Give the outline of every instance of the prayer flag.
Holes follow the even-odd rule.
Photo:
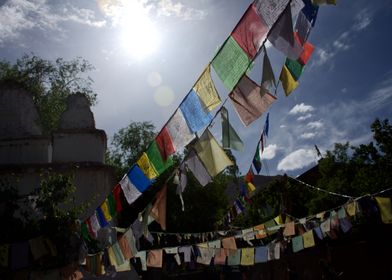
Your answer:
[[[287,6],[282,15],[276,24],[272,29],[270,35],[269,33],[268,39],[274,47],[291,59],[295,60],[299,57],[303,50],[302,47],[294,38],[292,18],[290,6]]]
[[[298,15],[294,30],[295,30],[296,35],[297,34],[301,44],[303,45],[307,40],[311,29],[311,24],[308,20],[304,13],[301,11]]]
[[[207,248],[198,246],[198,248],[200,252],[200,256],[197,257],[197,263],[203,264],[206,265],[210,265],[211,261],[212,258],[215,252],[215,249]]]
[[[344,233],[348,232],[352,227],[352,225],[348,218],[346,216],[345,218],[339,219],[339,223],[341,228]]]
[[[247,182],[247,189],[249,194],[253,193],[256,189],[255,185],[251,182]]]
[[[222,246],[223,248],[233,250],[237,249],[236,242],[234,237],[230,237],[222,239]]]
[[[231,266],[240,265],[241,257],[241,249],[236,249],[238,250],[230,250],[228,257],[228,265]]]
[[[271,219],[264,223],[264,225],[266,229],[268,235],[271,235],[277,232],[277,229],[275,229],[276,223],[274,219]]]
[[[226,41],[212,61],[212,65],[220,79],[229,91],[233,89],[244,74],[247,70],[251,62],[251,61],[247,55],[234,39],[231,35]]]
[[[302,0],[291,0],[290,5],[291,11],[291,15],[292,13],[293,18],[297,16],[300,11],[302,10],[305,5]]]
[[[268,260],[268,247],[266,246],[255,247],[255,263],[266,263]]]
[[[181,110],[190,130],[193,132],[197,132],[205,126],[212,120],[212,116],[209,112],[204,109],[202,104],[199,98],[194,90],[191,90],[182,102],[180,106],[180,110]]]
[[[282,83],[282,86],[285,92],[286,97],[287,96],[298,86],[298,82],[294,79],[290,72],[285,65],[283,67],[279,78]]]
[[[303,0],[305,6],[302,10],[302,11],[310,23],[314,26],[317,16],[319,7],[317,5],[313,5],[312,0]]]
[[[162,249],[157,249],[159,250],[150,250],[147,255],[147,267],[151,267],[160,268],[162,267]]]
[[[299,236],[296,236],[292,238],[292,248],[294,253],[298,252],[304,249],[303,238],[300,234]]]
[[[303,70],[304,66],[297,61],[286,58],[286,60],[285,65],[290,72],[293,78],[297,81],[300,77],[303,72]]]
[[[252,182],[253,184],[253,179],[254,177],[252,169],[250,168],[247,173],[245,177],[245,181],[248,182]]]
[[[320,227],[321,226],[314,228],[314,230],[318,238],[321,240],[325,237],[324,236]]]
[[[174,146],[175,150],[178,150],[184,148],[195,136],[195,134],[191,132],[191,131],[188,126],[181,110],[177,109],[168,122],[166,126],[166,127],[171,138]]]
[[[139,252],[138,251],[136,247],[136,244],[135,237],[133,233],[132,228],[129,228],[124,234],[124,235],[128,242],[129,248],[133,256],[137,256],[135,255]]]
[[[292,222],[285,224],[285,225],[283,233],[284,236],[290,236],[295,235],[295,223],[293,222]]]
[[[211,241],[207,243],[208,248],[221,248],[221,241],[219,240],[213,240],[215,241]]]
[[[328,219],[321,223],[320,227],[323,233],[325,234],[329,232],[330,232],[331,228],[331,221],[328,217]]]
[[[257,11],[260,16],[270,28],[275,24],[280,15],[285,9],[288,6],[289,0],[255,0],[254,2]]]
[[[245,248],[241,249],[241,265],[244,266],[254,265],[254,248]]]
[[[354,217],[356,213],[357,203],[358,202],[354,201],[352,202],[348,204],[347,203],[346,210],[348,215],[352,217],[353,215]]]
[[[157,192],[156,199],[151,210],[150,214],[160,225],[163,230],[166,230],[166,213],[167,193],[167,187],[165,184],[158,193]]]
[[[170,157],[165,160],[162,157],[161,153],[160,153],[158,145],[156,141],[153,141],[148,148],[146,152],[147,156],[155,171],[158,175],[162,174],[166,169],[173,165],[173,161],[171,157]]]
[[[193,88],[196,93],[200,99],[201,102],[203,106],[203,110],[210,112],[211,111],[221,103],[221,100],[218,93],[216,89],[213,81],[211,77],[211,72],[210,67],[210,63],[205,69]]]
[[[248,57],[252,60],[256,55],[260,47],[265,39],[269,29],[268,27],[261,17],[257,14],[255,5],[251,4],[233,31],[231,35],[236,41],[241,48],[247,53]]]
[[[111,260],[115,262],[110,262],[115,266],[119,266],[123,264],[125,260],[124,261],[124,257],[122,253],[118,242],[116,242],[108,249],[111,249],[112,257],[113,257],[114,254],[114,260],[113,259]]]
[[[217,248],[216,250],[215,248],[215,252],[214,263],[216,265],[225,265],[226,263],[226,256],[227,258],[226,250],[222,248]]]
[[[192,149],[188,155],[188,156],[186,160],[186,165],[188,168],[193,174],[200,184],[203,186],[207,185],[208,183],[212,181],[212,179],[210,175],[207,171],[203,164],[200,160],[195,151]]]
[[[339,208],[339,209],[337,213],[339,219],[345,218],[346,216],[346,212],[344,207],[343,207]]]
[[[122,208],[121,195],[121,185],[119,184],[117,184],[113,190],[113,195],[115,202],[115,209],[117,213],[121,212]]]
[[[116,203],[113,192],[112,192],[108,195],[107,200],[109,209],[109,213],[111,217],[114,217],[116,214],[117,213],[116,208]],[[121,208],[121,205],[120,206]]]
[[[260,143],[262,141],[259,141],[257,146],[255,154],[252,162],[255,169],[258,175],[260,172],[262,167],[261,156],[262,150],[261,152]]]
[[[267,237],[267,236],[264,224],[261,224],[256,226],[255,225],[254,230],[257,231],[256,235],[256,239],[261,239]]]
[[[276,82],[273,70],[269,59],[267,53],[265,46],[264,49],[264,53],[263,64],[262,77],[261,84],[262,88],[260,93],[263,95],[264,91],[270,92],[270,93],[274,91],[276,87]]]
[[[222,132],[222,144],[223,148],[233,149],[239,151],[243,150],[244,145],[242,141],[234,129],[229,122],[229,117],[227,109],[224,107],[222,107],[220,113],[221,111]]]
[[[147,271],[146,253],[146,251],[139,251],[135,257],[138,258],[140,258],[141,263],[142,267],[142,271]]]
[[[118,243],[124,258],[126,261],[132,258],[133,256],[133,254],[129,244],[129,242],[125,234],[120,237],[119,236]]]
[[[97,217],[100,225],[102,228],[107,226],[108,225],[108,221],[106,220],[102,210],[101,207],[98,207],[96,210]]]
[[[277,225],[279,225],[283,224],[283,220],[281,215],[279,215],[275,217],[274,220],[275,221]]]
[[[313,237],[313,232],[314,231],[310,230],[306,232],[302,235],[304,244],[304,248],[308,248],[313,247],[315,246],[314,235]]]
[[[254,231],[253,228],[246,228],[248,229],[243,229],[242,232],[243,239],[246,241],[255,239],[253,231]]]
[[[247,76],[243,76],[243,77],[233,91],[229,95],[239,117],[245,126],[247,126],[262,115],[268,108],[277,98],[268,93],[261,95],[259,86],[249,78]]]
[[[178,247],[172,247],[170,248],[164,248],[164,252],[167,254],[177,254],[178,252]]]
[[[305,42],[303,46],[303,51],[299,57],[297,61],[303,65],[307,64],[307,63],[311,56],[314,50],[314,46],[311,44],[307,42]],[[298,38],[297,40],[299,40]]]
[[[195,150],[198,156],[206,168],[209,174],[213,177],[217,175],[227,167],[233,165],[233,163],[220,146],[208,129],[205,130],[205,131],[194,145]]]
[[[176,150],[175,149],[174,145],[169,132],[168,128],[165,126],[158,135],[155,139],[163,160],[166,161],[170,155],[174,154]]]
[[[280,248],[281,246],[279,242],[277,243],[270,243],[268,247],[268,260],[276,260],[280,259]]]
[[[122,189],[125,197],[128,203],[128,204],[132,204],[141,194],[141,192],[131,183],[127,174],[126,173],[120,182],[120,184]]]
[[[386,197],[375,197],[376,200],[381,214],[381,219],[383,223],[387,224],[391,224],[392,222],[392,212],[391,199]]]
[[[142,170],[136,165],[133,165],[129,171],[128,172],[129,181],[141,192],[143,192],[150,186],[151,182],[144,174]]]
[[[144,151],[142,155],[137,161],[137,164],[143,172],[145,176],[149,179],[153,179],[157,177],[158,175],[157,171],[155,170],[150,161],[146,153]]]
[[[99,223],[98,219],[96,215],[96,214],[95,210],[94,213],[88,218],[87,223],[89,230],[91,235],[95,238],[97,237],[97,233],[101,227]]]
[[[106,199],[101,205],[100,207],[104,216],[105,220],[109,222],[112,220],[112,216],[110,215],[110,211],[108,201],[108,199]]]

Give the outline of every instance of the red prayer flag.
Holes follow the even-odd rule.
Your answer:
[[[268,26],[265,24],[263,19],[257,14],[255,4],[250,5],[245,13],[237,25],[232,32],[231,36],[235,39],[238,44],[247,54],[250,59],[253,59],[257,53],[260,47],[268,32]]]
[[[156,138],[156,142],[158,146],[159,150],[165,162],[170,155],[175,153],[175,149],[170,135],[168,130],[165,126]]]
[[[253,184],[253,173],[251,169],[249,169],[249,170],[245,177],[245,181],[248,182],[252,182]]]
[[[122,208],[121,199],[121,185],[119,184],[117,184],[113,190],[112,192],[116,203],[116,211],[117,213],[121,212]]]

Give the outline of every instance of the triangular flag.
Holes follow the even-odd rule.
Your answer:
[[[277,20],[286,7],[288,6],[289,0],[255,0],[254,2],[257,11],[260,16],[266,23],[270,28],[274,25]]]
[[[252,59],[256,56],[260,47],[265,39],[269,28],[259,15],[257,14],[255,5],[251,4],[233,31],[231,35],[245,52],[246,52],[249,58]]]
[[[242,141],[234,129],[231,125],[229,121],[229,117],[227,109],[223,106],[220,111],[221,112],[222,130],[222,144],[223,148],[233,149],[239,151],[243,150],[244,145]]]
[[[195,91],[192,89],[182,102],[180,106],[180,110],[181,110],[186,121],[189,127],[192,132],[197,132],[205,126],[211,121],[212,115],[207,111],[203,108],[204,106]]]
[[[163,230],[166,230],[166,212],[167,192],[167,187],[165,184],[158,193],[157,192],[156,199],[151,210],[150,214],[160,225]]]
[[[259,141],[257,146],[255,154],[252,162],[254,166],[257,173],[258,175],[260,172],[262,167],[261,158],[261,154],[262,152],[260,146],[260,142],[262,141]]]
[[[301,45],[294,39],[293,25],[292,20],[291,10],[289,6],[287,7],[278,21],[269,34],[268,39],[274,47],[280,51],[288,57],[295,60],[299,57],[303,50]]]
[[[247,126],[261,116],[276,99],[277,98],[266,92],[266,93],[262,95],[260,93],[260,87],[256,83],[246,76],[244,76],[240,81],[236,87],[229,95],[229,97],[233,104],[239,117],[245,126]]]
[[[206,168],[200,160],[195,151],[192,149],[188,155],[186,161],[185,160],[187,168],[190,170],[201,185],[204,186],[211,182],[212,180],[211,175],[207,172]]]
[[[276,82],[272,67],[265,47],[264,48],[264,52],[263,65],[262,76],[261,85],[263,89],[261,93],[263,94],[265,90],[266,91],[270,92],[270,93],[274,91],[276,87]]]
[[[226,41],[213,60],[212,65],[216,72],[218,76],[222,81],[226,88],[230,91],[234,88],[240,79],[247,70],[251,62],[251,61],[247,55],[234,39],[230,36]]]
[[[165,162],[169,156],[175,153],[176,150],[175,149],[174,144],[171,138],[168,128],[165,126],[158,135],[155,139],[162,157]]]
[[[286,97],[287,96],[298,86],[298,82],[294,79],[290,72],[284,64],[279,79],[282,83],[282,86],[285,92]]]
[[[212,81],[211,76],[210,63],[205,69],[193,88],[197,94],[200,99],[202,104],[203,104],[203,109],[206,111],[211,111],[221,103],[221,100],[217,91],[214,84],[213,79]]]
[[[213,177],[217,175],[227,167],[233,165],[233,163],[220,146],[208,129],[205,130],[205,131],[195,144],[194,147],[198,156],[203,163],[207,170],[209,174]]]
[[[177,109],[168,122],[166,126],[169,134],[173,143],[175,150],[179,150],[184,148],[195,136],[195,134],[191,132],[191,131],[188,126],[181,110]]]

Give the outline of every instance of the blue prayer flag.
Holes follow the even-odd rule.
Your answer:
[[[130,170],[129,169],[127,176],[128,174],[129,181],[139,190],[137,191],[143,192],[150,186],[152,181],[148,179],[138,165],[133,165]]]
[[[185,98],[180,106],[180,108],[183,114],[188,126],[192,132],[197,132],[209,123],[212,119],[212,115],[208,112],[204,110],[203,105],[200,100],[195,91],[191,90]]]

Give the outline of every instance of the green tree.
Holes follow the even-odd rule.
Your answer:
[[[38,111],[41,125],[46,133],[50,133],[58,128],[60,116],[66,107],[66,100],[69,95],[78,92],[84,93],[88,98],[92,106],[96,103],[96,94],[92,88],[93,80],[86,74],[94,68],[88,61],[79,57],[69,61],[67,61],[62,58],[58,58],[54,61],[46,60],[35,55],[30,55],[25,55],[17,60],[15,64],[5,61],[0,61],[0,82],[5,83],[18,83],[33,95],[33,99]]]
[[[115,167],[116,175],[119,180],[138,159],[141,155],[147,149],[149,144],[153,141],[156,134],[154,125],[148,121],[144,121],[142,122],[132,122],[126,127],[122,128],[116,133],[115,133],[111,142],[111,146],[106,155],[106,163]]]

